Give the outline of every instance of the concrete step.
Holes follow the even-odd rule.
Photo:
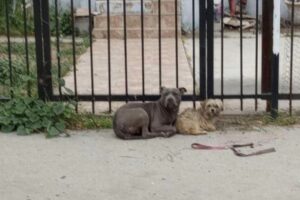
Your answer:
[[[126,10],[127,14],[139,14],[141,11],[141,0],[126,0]],[[157,14],[158,12],[159,0],[144,0],[144,13],[147,14]],[[161,14],[175,14],[175,0],[161,0]],[[114,0],[110,2],[110,14],[113,15],[123,14],[123,0]],[[107,0],[98,0],[97,2],[99,9],[100,16],[101,15],[106,15],[107,9]],[[178,7],[177,8],[178,14],[180,14],[180,1],[182,0],[177,0],[178,4],[177,2]]]
[[[139,15],[129,15],[127,16],[126,17],[126,25],[127,29],[134,28],[140,28],[141,26],[141,16]],[[147,28],[158,28],[159,24],[159,19],[158,15],[144,15],[144,27]],[[175,15],[162,15],[161,18],[161,27],[168,28],[174,28],[175,26]],[[124,19],[122,15],[113,15],[115,16],[110,16],[110,27],[113,28],[123,28]],[[102,29],[107,28],[107,16],[105,16],[99,15],[94,18],[94,27]],[[181,24],[181,16],[178,15],[178,28]]]
[[[124,29],[122,28],[114,28],[110,30],[110,37],[116,39],[124,39]],[[144,31],[144,38],[158,38],[159,34],[158,29],[149,28],[145,28]],[[93,30],[93,36],[98,39],[102,39],[107,38],[108,34],[107,29],[103,29],[97,28]],[[130,28],[132,29],[127,29],[127,38],[141,38],[141,29],[139,28]],[[161,37],[164,38],[171,38],[175,37],[175,32],[176,34],[175,28],[165,28],[161,30]],[[178,37],[181,37],[181,29],[178,29]]]

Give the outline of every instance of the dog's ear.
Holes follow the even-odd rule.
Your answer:
[[[224,107],[223,104],[219,104],[219,107],[221,111],[224,111]]]
[[[187,92],[186,88],[182,87],[180,88],[178,88],[181,94],[183,94]]]
[[[218,106],[221,111],[224,111],[224,108],[223,103],[220,99],[218,102]]]
[[[161,93],[167,88],[163,86],[162,86],[160,89],[160,93]]]

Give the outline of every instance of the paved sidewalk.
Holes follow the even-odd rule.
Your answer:
[[[145,94],[157,94],[159,91],[159,64],[158,41],[157,39],[145,39],[145,73]],[[129,94],[142,94],[142,64],[141,41],[140,39],[128,39],[128,84]],[[93,44],[93,50],[95,90],[95,94],[108,94],[108,63],[107,40],[96,40]],[[124,40],[111,39],[111,68],[112,94],[125,94],[125,69],[124,46]],[[168,87],[172,87],[176,86],[175,43],[175,39],[163,39],[162,44],[162,85]],[[78,94],[91,94],[91,74],[90,49],[79,58],[77,66],[78,86]],[[178,59],[179,63],[179,87],[186,87],[191,94],[192,90],[192,77],[186,57],[181,39],[179,39]],[[74,85],[73,77],[73,73],[70,73],[65,79],[67,87],[73,89]]]
[[[234,33],[226,33],[224,40],[224,94],[240,94],[240,39],[238,34]],[[159,90],[159,56],[158,39],[145,39],[145,94],[158,94]],[[128,83],[129,95],[142,94],[142,72],[141,39],[128,39]],[[95,94],[108,94],[108,63],[107,40],[96,40],[93,44],[94,75],[95,85]],[[125,94],[125,74],[124,41],[113,39],[111,42],[111,70],[112,94]],[[247,34],[243,40],[243,86],[244,94],[255,94],[255,38],[253,34]],[[192,68],[193,68],[192,61],[193,56],[192,39],[183,38],[183,40],[179,39],[178,55],[179,67],[179,86],[187,88],[189,94],[192,94],[193,87]],[[162,85],[172,87],[176,87],[175,43],[175,39],[170,39],[162,38]],[[78,59],[77,69],[78,83],[78,94],[91,94],[91,74],[90,49]],[[288,38],[282,37],[281,43],[280,76],[280,92],[289,92],[289,56]],[[215,38],[214,45],[215,52],[214,63],[215,63],[214,76],[215,94],[220,94],[221,80],[221,42],[220,38]],[[299,83],[300,69],[297,64],[300,60],[295,56],[293,92],[295,93],[300,92]],[[240,100],[225,100],[225,111],[229,113],[239,112],[240,108]],[[196,39],[195,59],[196,63],[196,73],[197,89],[199,86],[199,40]],[[258,51],[258,94],[260,93],[261,83],[261,48],[259,46]],[[244,100],[244,111],[248,112],[253,112],[255,107],[254,100]],[[96,102],[96,113],[108,111],[108,102]],[[66,86],[72,90],[74,87],[73,74],[71,71],[65,78]],[[267,103],[263,100],[258,100],[258,111],[264,111]],[[87,111],[91,111],[91,103],[81,103],[80,109]],[[288,101],[280,101],[280,109],[287,109],[289,104]],[[113,102],[112,106],[114,111],[125,102]],[[294,100],[294,109],[300,109],[300,102]],[[191,102],[182,104],[182,109],[186,107],[191,107]],[[295,37],[296,44],[300,42],[299,38]],[[261,35],[259,35],[259,45],[261,44]]]
[[[159,56],[158,39],[145,39],[145,94],[159,94]],[[141,39],[128,39],[128,91],[130,95],[142,94],[142,66],[141,43]],[[108,94],[108,61],[107,40],[96,40],[93,44],[94,76],[95,94]],[[112,94],[125,94],[125,69],[124,46],[124,40],[111,39],[111,88]],[[171,87],[176,87],[176,71],[175,48],[175,39],[170,39],[164,38],[162,41],[162,86]],[[90,49],[88,49],[78,60],[77,68],[78,94],[91,94],[91,74]],[[193,83],[192,76],[181,38],[179,41],[178,56],[179,70],[179,87],[185,87],[190,95],[192,93]],[[66,87],[74,90],[74,83],[73,72],[71,72],[65,77]],[[104,102],[96,102],[96,112],[99,113],[104,112],[108,110],[108,103]],[[81,110],[91,111],[91,103],[81,103]],[[113,102],[113,110],[114,110],[125,102]],[[191,103],[187,103],[187,106],[191,106]]]
[[[120,199],[127,200],[137,199],[152,200],[181,200],[185,199],[196,200],[202,199],[217,200],[251,200],[255,199],[268,200],[298,200],[300,193],[300,128],[276,128],[243,133],[239,131],[230,130],[205,136],[185,136],[177,135],[169,139],[160,138],[148,140],[128,141],[119,140],[113,135],[112,130],[106,130],[86,132],[72,132],[70,138],[45,139],[43,135],[34,135],[26,137],[17,136],[13,134],[0,134],[0,200],[56,200],[80,200],[84,199],[93,200],[116,200]],[[260,148],[275,147],[278,152],[255,157],[243,158],[237,157],[230,151],[205,151],[191,150],[190,145],[194,142],[214,145],[253,142]]]
[[[224,94],[240,94],[240,55],[241,49],[240,36],[234,33],[228,34],[224,39]],[[255,35],[247,35],[247,37],[243,38],[243,66],[244,94],[254,94],[255,90],[255,60],[256,56],[255,51],[256,44],[255,43]],[[280,46],[280,78],[279,76],[280,84],[280,92],[287,92],[289,89],[289,78],[290,73],[289,69],[290,65],[290,37],[282,36]],[[221,90],[221,38],[214,38],[214,69],[215,91],[216,94],[220,94]],[[300,88],[298,83],[300,75],[300,67],[298,67],[300,61],[297,55],[298,51],[296,47],[300,45],[300,38],[295,36],[294,40],[295,44],[294,55],[293,81],[294,86],[293,90],[295,93],[300,92]],[[262,59],[261,57],[262,51],[261,47],[262,43],[260,34],[258,38],[258,92],[261,93],[261,77]],[[193,43],[192,39],[188,38],[184,40],[184,46],[189,57],[193,58]],[[199,66],[199,40],[195,39],[195,57],[196,65]],[[196,67],[196,80],[199,81],[199,68]],[[192,65],[192,60],[190,60],[190,65]]]

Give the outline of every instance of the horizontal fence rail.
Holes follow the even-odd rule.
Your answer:
[[[288,101],[288,112],[292,115],[296,100],[300,99],[300,89],[298,89],[298,61],[294,54],[300,44],[296,14],[299,3],[291,0],[286,3],[289,8],[289,16],[281,30],[280,40],[284,40],[284,55],[279,54],[278,69],[272,61],[271,52],[274,45],[271,40],[273,36],[271,31],[273,26],[272,16],[275,0],[266,2],[257,0],[251,3],[244,0],[239,0],[236,6],[227,6],[227,1],[221,0],[219,4],[214,4],[214,1],[147,0],[133,1],[127,0],[117,1],[96,1],[88,0],[80,6],[73,0],[64,1],[60,0],[34,1],[17,0],[15,6],[8,0],[1,6],[0,25],[0,100],[8,100],[17,96],[30,96],[52,101],[63,101],[90,102],[92,113],[97,112],[98,102],[106,102],[110,113],[113,109],[113,102],[150,101],[158,99],[161,86],[176,87],[188,87],[188,93],[183,97],[183,101],[190,101],[193,107],[197,107],[197,102],[210,98],[239,101],[239,110],[246,110],[249,106],[248,100],[253,100],[253,111],[261,111],[261,105],[265,103],[267,109],[272,110],[271,103],[279,100]],[[278,73],[278,80],[276,80],[276,68]]]

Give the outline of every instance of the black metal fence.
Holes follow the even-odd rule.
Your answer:
[[[128,80],[128,54],[132,51],[128,47],[129,34],[128,29],[127,1],[123,0],[122,12],[123,22],[122,38],[124,51],[124,83],[125,93],[113,94],[112,89],[112,47],[111,13],[111,1],[106,1],[106,35],[105,39],[107,43],[107,90],[100,93],[95,92],[95,69],[94,46],[93,37],[94,17],[91,0],[87,0],[88,22],[88,35],[87,33],[90,61],[90,94],[83,94],[78,91],[78,75],[77,64],[78,58],[76,54],[78,46],[76,41],[77,37],[75,25],[75,10],[74,1],[70,0],[69,14],[70,36],[71,66],[69,70],[73,72],[73,91],[65,92],[62,68],[62,57],[61,28],[62,18],[59,11],[58,0],[53,1],[54,13],[51,17],[49,1],[37,0],[32,1],[32,11],[28,10],[27,1],[23,0],[17,5],[21,6],[22,26],[21,36],[24,47],[23,59],[25,70],[17,71],[16,58],[11,48],[16,44],[11,40],[17,37],[10,31],[14,25],[12,16],[15,14],[8,0],[4,0],[5,15],[0,14],[6,27],[2,27],[1,34],[6,37],[6,42],[1,44],[3,50],[0,55],[1,63],[1,73],[0,99],[9,99],[15,95],[15,85],[20,77],[13,73],[29,76],[21,86],[26,85],[20,93],[32,96],[36,87],[36,93],[42,100],[63,101],[72,99],[79,102],[84,101],[92,103],[92,112],[95,112],[95,102],[100,101],[108,102],[110,112],[114,101],[149,101],[157,99],[160,94],[146,94],[145,69],[145,62],[147,58],[145,54],[145,16],[146,0],[141,0],[139,13],[140,21],[140,33],[139,40],[141,47],[141,65],[142,73],[136,76],[142,76],[141,93],[137,94],[130,94]],[[186,80],[192,82],[192,92],[183,97],[183,101],[193,101],[195,107],[195,102],[209,98],[236,99],[240,99],[240,110],[244,110],[244,100],[253,98],[256,110],[258,110],[258,102],[262,99],[270,103],[269,109],[278,109],[277,104],[279,100],[289,100],[289,112],[292,113],[293,108],[292,101],[300,98],[300,94],[293,91],[294,47],[295,27],[294,23],[295,13],[295,0],[290,1],[292,5],[291,16],[288,25],[285,29],[289,31],[290,49],[289,85],[288,90],[280,93],[276,86],[279,82],[278,65],[272,64],[272,31],[272,23],[273,1],[262,1],[256,0],[253,32],[254,52],[255,58],[253,64],[254,78],[252,84],[254,91],[245,91],[244,69],[245,59],[249,51],[244,43],[245,35],[248,31],[243,29],[243,19],[250,16],[244,16],[242,5],[239,15],[235,16],[239,23],[239,29],[229,31],[224,21],[226,15],[225,8],[225,0],[221,1],[220,37],[216,37],[215,24],[215,6],[214,1],[192,0],[191,5],[192,21],[191,42],[191,66],[192,80]],[[239,92],[234,94],[225,91],[228,79],[225,75],[228,60],[224,53],[233,49],[226,49],[226,34],[231,32],[238,32],[239,48],[237,57],[239,57],[239,65],[235,66],[239,73],[239,79],[233,81],[239,88]],[[182,1],[174,0],[174,12],[172,16],[175,22],[173,42],[175,46],[174,51],[175,67],[175,87],[179,87],[180,73],[179,50],[182,39],[181,31],[178,26],[182,13],[179,8]],[[165,39],[162,34],[162,0],[157,0],[158,9],[157,14],[157,38],[158,52],[152,52],[158,55],[158,66],[152,66],[158,69],[159,82],[157,92],[162,85],[163,80],[162,71],[162,44]],[[35,52],[31,58],[32,50],[29,44],[30,38],[35,45]],[[29,21],[28,12],[33,12],[34,21]],[[57,72],[53,73],[53,60],[56,56],[55,67]],[[261,5],[263,9],[261,21],[259,12]],[[195,19],[198,5],[199,19]],[[219,47],[214,43],[220,39]],[[34,29],[29,31],[31,22]],[[217,67],[220,71],[216,78]],[[53,45],[57,51],[53,54]],[[196,21],[200,23],[196,29]],[[201,87],[197,89],[197,81]],[[198,47],[198,56],[196,53],[197,45]],[[29,61],[32,57],[35,62]],[[57,94],[53,91],[57,89]],[[262,40],[260,45],[260,36]],[[37,66],[32,68],[31,65]]]

